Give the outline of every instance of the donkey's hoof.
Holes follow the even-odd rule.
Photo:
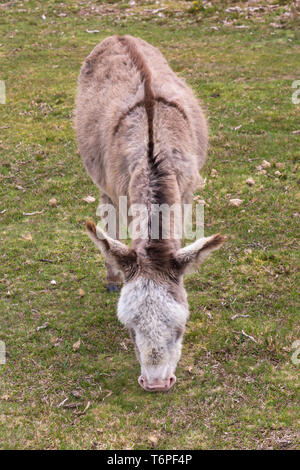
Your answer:
[[[119,290],[119,286],[115,284],[108,284],[107,286],[107,290],[109,293],[114,292],[118,292]]]

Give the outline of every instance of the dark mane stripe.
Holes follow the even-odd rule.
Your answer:
[[[144,105],[146,111],[148,124],[148,150],[147,154],[149,167],[149,179],[152,195],[150,203],[157,204],[168,203],[172,198],[172,192],[174,189],[171,182],[172,178],[172,172],[169,165],[162,155],[158,153],[154,155],[154,133],[153,129],[154,123],[154,109],[156,101],[176,108],[183,116],[187,121],[187,116],[178,104],[169,101],[162,97],[155,97],[151,84],[152,79],[150,70],[135,44],[129,36],[118,36],[118,40],[124,45],[131,59],[141,75],[141,78],[144,83],[144,101],[140,101],[134,105],[121,117],[114,130],[117,132],[123,119],[138,106]]]
[[[128,116],[137,108],[142,106],[145,107],[145,102],[144,100],[140,100],[128,109],[125,113],[121,115],[118,122],[114,128],[113,133],[114,137],[116,135],[119,130],[124,119]],[[157,102],[163,103],[164,105],[172,107],[176,109],[183,117],[186,121],[189,121],[185,112],[176,102],[170,101],[162,97],[155,97],[154,99],[156,103]]]
[[[178,110],[185,120],[188,121],[188,118],[185,112],[178,104],[179,103],[173,102],[175,101],[170,101],[162,97],[158,97],[154,99],[158,102],[160,102],[164,104],[164,105],[172,107]]]
[[[175,243],[177,247],[177,241],[168,240],[162,239],[161,217],[159,221],[159,239],[152,240],[151,235],[151,204],[173,204],[177,189],[177,183],[175,174],[167,160],[162,155],[154,153],[154,134],[153,127],[155,102],[161,102],[177,108],[182,115],[187,119],[185,114],[176,103],[170,102],[160,96],[156,98],[152,89],[151,84],[152,79],[150,70],[144,60],[131,38],[127,36],[118,36],[118,40],[124,45],[132,61],[139,72],[144,83],[144,100],[137,103],[121,117],[118,123],[115,127],[115,132],[117,132],[123,119],[138,106],[144,105],[146,112],[148,124],[148,146],[147,157],[149,169],[149,200],[147,201],[148,209],[148,241],[144,247],[145,253],[151,264],[151,266],[164,271],[170,263],[171,255],[174,251]]]
[[[145,104],[144,100],[142,100],[136,103],[127,110],[119,119],[115,127],[114,126],[113,135],[115,136],[117,134],[124,119],[132,113],[136,108],[140,107],[145,106]]]
[[[130,40],[127,36],[118,37],[120,42],[124,44],[131,59],[136,67],[139,71],[144,84],[145,101],[144,102],[147,116],[148,124],[148,160],[151,167],[154,162],[154,157],[153,152],[154,148],[153,133],[153,125],[154,111],[155,99],[154,94],[151,87],[151,73],[147,65],[138,51],[134,42]]]

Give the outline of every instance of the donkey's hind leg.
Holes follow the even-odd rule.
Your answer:
[[[122,283],[122,274],[117,268],[106,261],[105,263],[106,271],[106,276],[107,288],[108,292],[118,292]],[[119,213],[118,209],[113,204],[111,200],[106,194],[102,194],[101,199],[103,204],[109,204],[115,207],[116,215],[116,233],[111,233],[108,226],[108,235],[113,238],[119,239]]]

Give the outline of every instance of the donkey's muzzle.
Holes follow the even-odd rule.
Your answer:
[[[153,392],[165,392],[169,391],[176,381],[176,379],[175,375],[170,376],[165,379],[161,379],[161,380],[157,379],[152,382],[147,381],[145,377],[141,375],[138,380],[138,382],[142,388],[146,391]]]

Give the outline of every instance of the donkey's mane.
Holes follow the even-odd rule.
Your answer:
[[[141,78],[144,83],[144,94],[145,92],[144,104],[147,116],[148,124],[148,160],[151,165],[155,162],[153,151],[154,147],[153,130],[153,121],[154,113],[155,97],[151,85],[151,81],[152,79],[150,70],[137,49],[135,43],[126,36],[118,37],[119,41],[124,44],[130,57],[134,64],[141,74]]]
[[[151,204],[172,204],[177,190],[175,186],[177,183],[173,168],[170,163],[162,154],[154,152],[154,135],[153,126],[155,101],[160,102],[177,108],[187,121],[186,113],[174,102],[170,102],[162,97],[155,97],[151,84],[152,80],[151,71],[134,43],[128,36],[118,36],[118,40],[124,45],[133,63],[139,72],[144,83],[144,100],[139,101],[134,105],[121,117],[114,130],[114,134],[118,131],[123,119],[137,107],[144,106],[146,111],[148,126],[148,141],[147,158],[149,170],[149,178],[150,200],[147,201],[148,207],[148,240],[145,246],[145,253],[154,265],[160,269],[170,263],[170,256],[174,251],[175,247],[174,240],[162,240],[161,217],[159,221],[159,238],[154,240],[151,237],[151,223],[150,208]]]

